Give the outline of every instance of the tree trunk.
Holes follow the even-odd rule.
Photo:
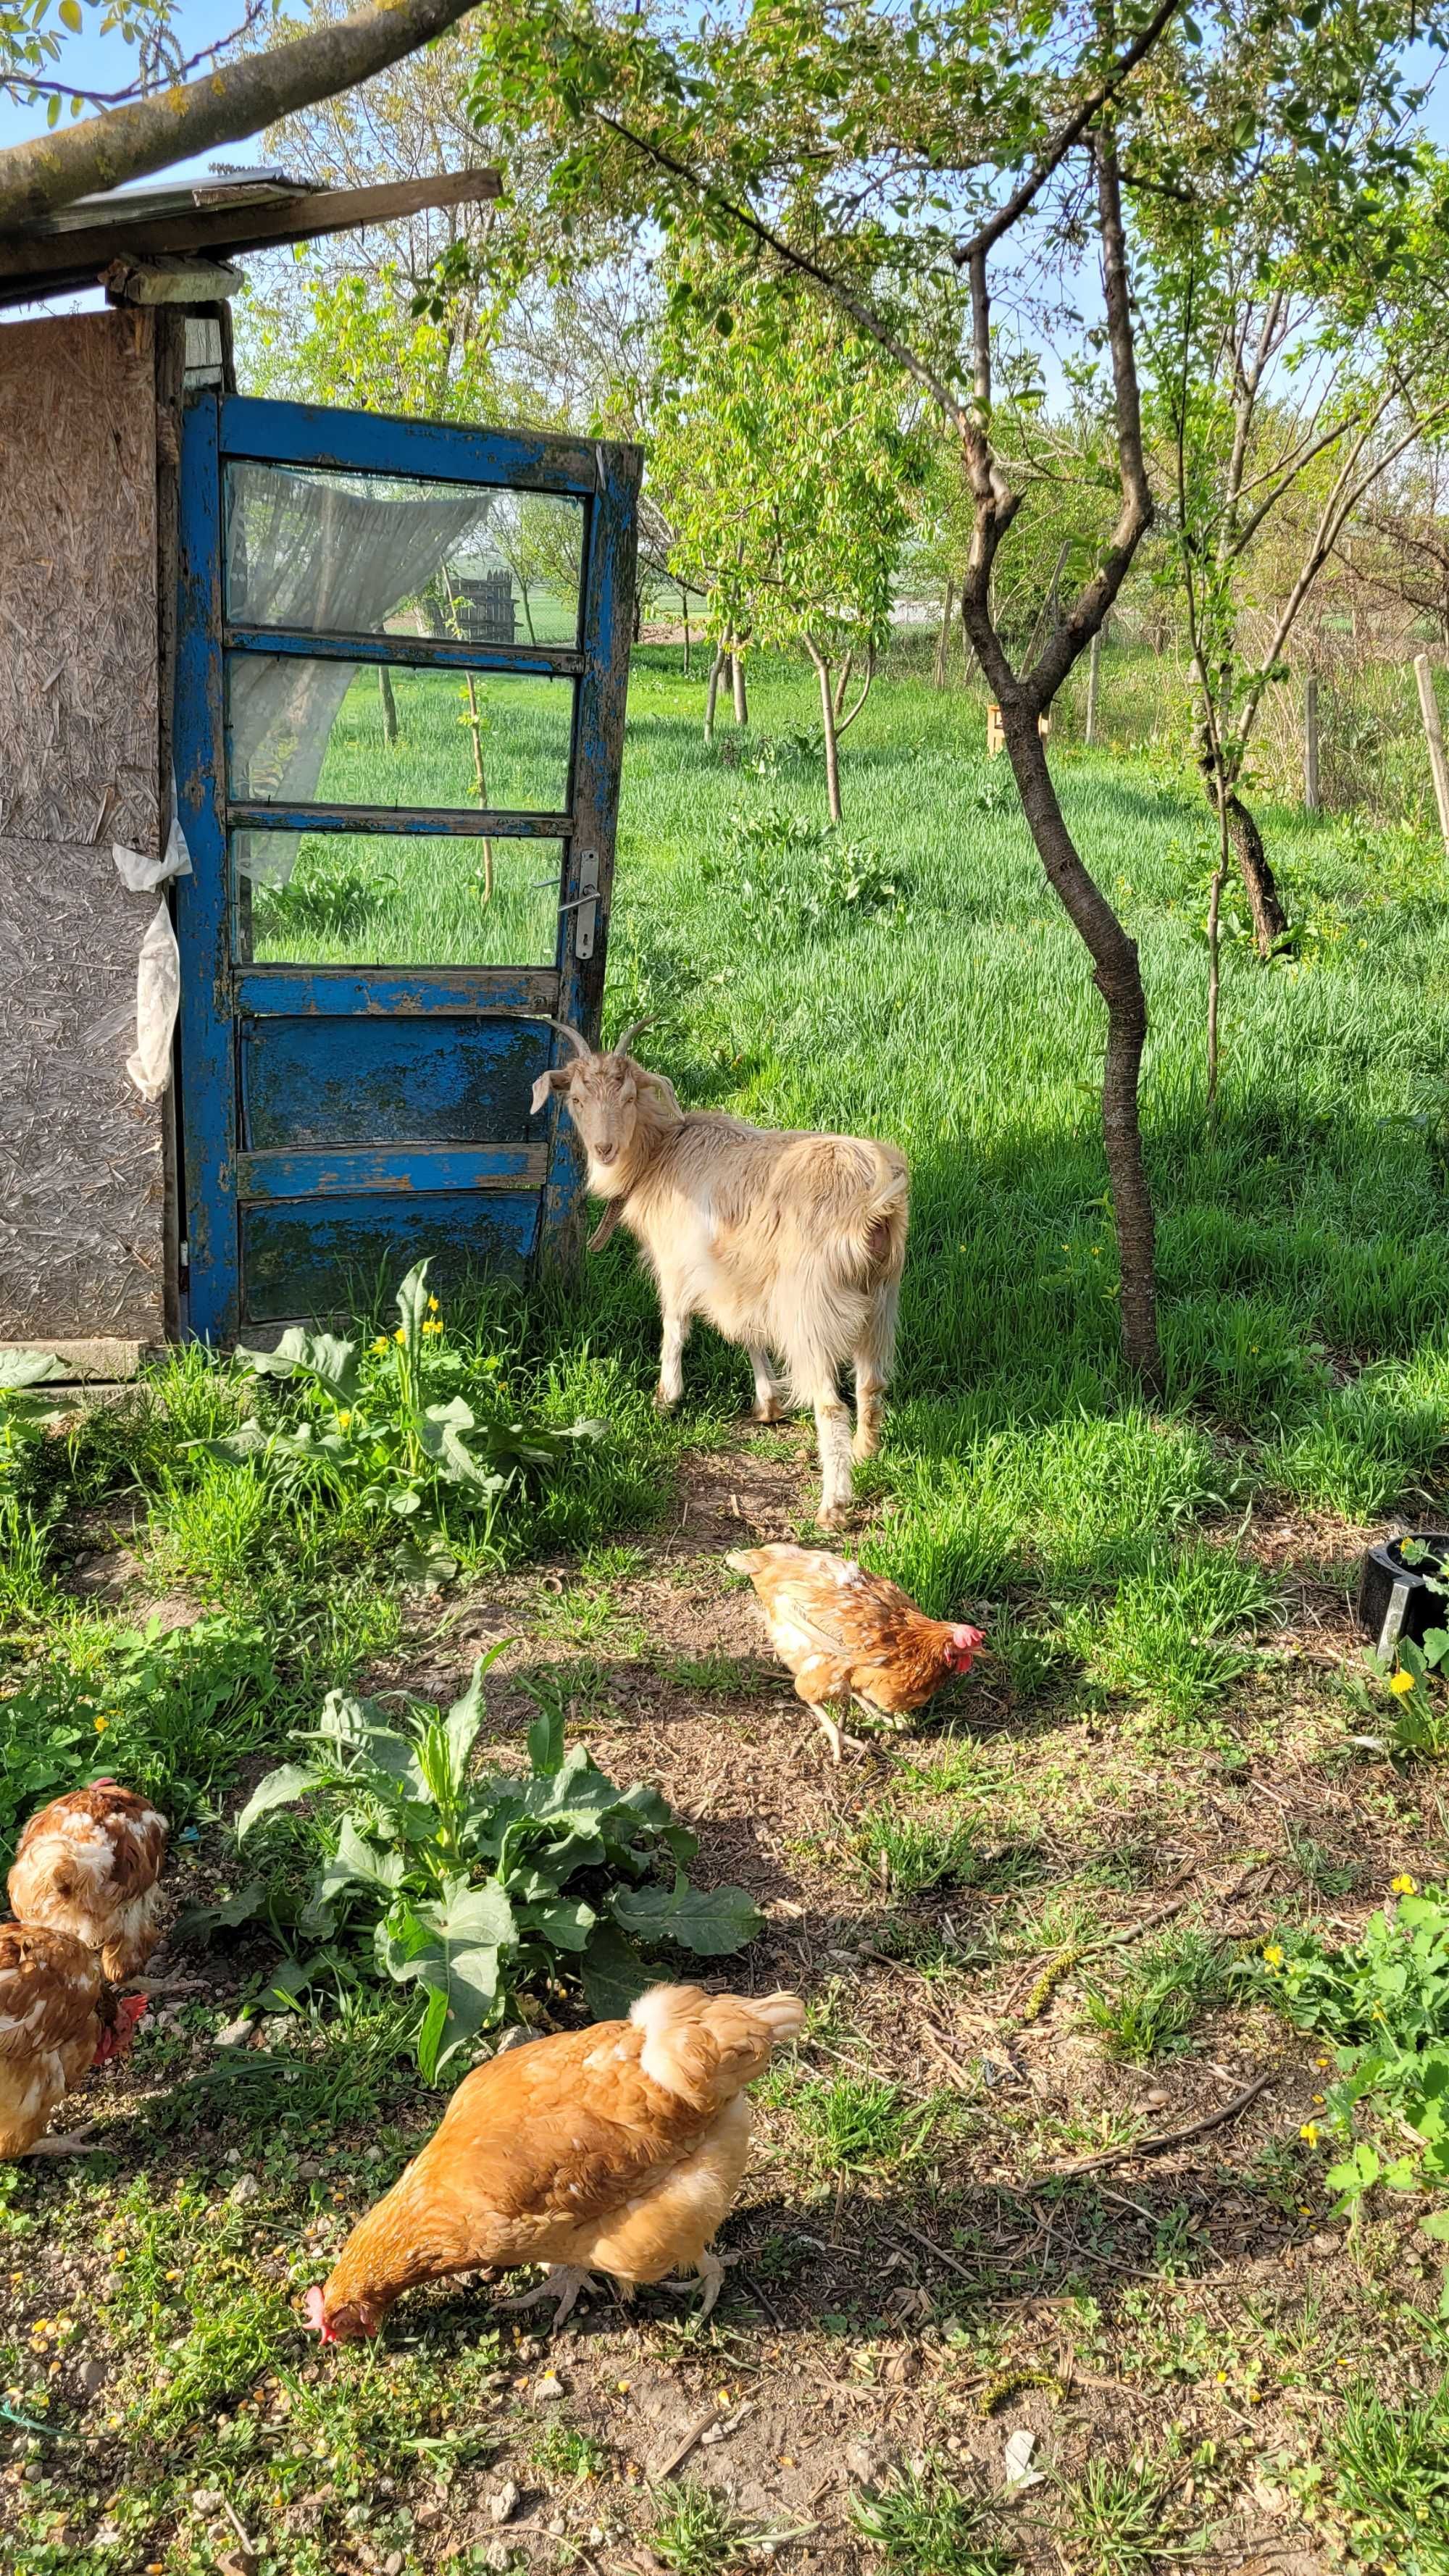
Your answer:
[[[691,673],[691,634],[689,610],[689,595],[687,589],[681,589],[681,595],[684,641],[683,677],[688,678]]]
[[[1122,1337],[1126,1358],[1152,1394],[1163,1392],[1163,1371],[1157,1332],[1154,1215],[1143,1161],[1138,1100],[1140,1066],[1147,1030],[1147,1011],[1136,947],[1079,855],[1062,815],[1037,725],[1036,706],[1015,695],[1002,701],[1003,729],[1024,812],[1049,881],[1084,942],[1093,961],[1093,978],[1109,1014],[1102,1094],[1104,1139],[1118,1248]]]
[[[398,739],[398,723],[395,699],[389,672],[385,665],[378,665],[379,690],[384,740],[388,746],[395,746]]]
[[[947,662],[955,589],[954,581],[948,578],[945,595],[941,625],[938,636],[934,669],[934,687],[939,692],[945,690],[947,675]]]
[[[1266,960],[1288,932],[1289,925],[1256,820],[1236,792],[1230,789],[1225,798],[1227,825],[1240,872],[1249,897],[1258,955]],[[1217,800],[1212,772],[1212,751],[1200,747],[1199,760],[1207,796],[1216,816]]]
[[[853,651],[847,651],[835,690],[834,709],[837,727],[845,706],[847,691],[853,668]]]
[[[835,703],[830,665],[813,641],[807,638],[807,648],[818,672],[821,696],[828,805],[831,822],[838,825],[842,819]]]
[[[718,692],[726,656],[722,642],[716,648],[708,679],[704,721],[704,740],[707,746],[712,744],[715,724]]]
[[[148,97],[0,150],[0,231],[10,229],[86,194],[106,190],[256,133],[294,112],[351,89],[441,34],[466,15],[475,0],[379,0],[350,16],[330,21],[288,43],[245,54],[179,87],[162,86]]]
[[[736,726],[747,729],[749,722],[745,672],[741,653],[736,648],[730,656],[734,714]]]

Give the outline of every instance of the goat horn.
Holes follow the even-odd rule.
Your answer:
[[[592,1052],[577,1030],[571,1025],[552,1018],[547,1015],[543,1015],[546,1024],[568,1040],[580,1058],[590,1061]]]
[[[624,1032],[616,1039],[610,1052],[616,1058],[624,1055],[633,1039],[644,1029],[654,1024],[656,1015],[646,1015],[628,1026]]]

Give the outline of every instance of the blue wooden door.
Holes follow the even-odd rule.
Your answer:
[[[175,739],[179,809],[195,872],[179,882],[181,1139],[188,1330],[221,1342],[245,1327],[345,1311],[427,1253],[436,1280],[562,1254],[577,1241],[582,1176],[576,1149],[554,1103],[534,1118],[531,1088],[561,1047],[549,1017],[598,1036],[632,614],[639,452],[630,448],[437,425],[201,393],[184,413]]]

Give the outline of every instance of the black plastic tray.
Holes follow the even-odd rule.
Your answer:
[[[1357,1614],[1382,1655],[1389,1656],[1402,1638],[1418,1643],[1432,1626],[1449,1626],[1449,1599],[1425,1583],[1425,1571],[1434,1573],[1440,1582],[1449,1582],[1449,1532],[1410,1532],[1367,1551],[1362,1561]],[[1401,1553],[1405,1540],[1424,1546],[1437,1562],[1424,1569],[1404,1564]]]

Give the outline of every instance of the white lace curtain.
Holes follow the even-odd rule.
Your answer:
[[[481,535],[496,496],[486,491],[333,476],[258,464],[236,464],[228,472],[225,542],[227,606],[232,623],[353,634],[379,633],[386,619],[425,590],[458,548]],[[229,662],[233,796],[286,803],[314,800],[333,723],[358,670],[356,665],[245,653]],[[295,864],[300,837],[295,833],[237,834],[234,864],[255,882],[286,884]]]

